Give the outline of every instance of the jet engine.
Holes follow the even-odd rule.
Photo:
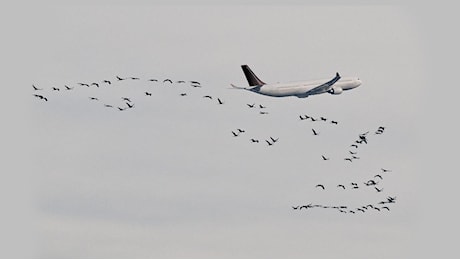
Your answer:
[[[339,87],[333,87],[332,89],[328,91],[330,94],[337,95],[341,94],[343,91],[343,89]]]

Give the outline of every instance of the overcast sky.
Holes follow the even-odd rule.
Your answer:
[[[454,3],[353,2],[349,4],[294,1],[282,2],[225,2],[85,1],[5,1],[0,11],[2,87],[4,91],[2,111],[3,127],[1,201],[2,205],[0,257],[77,258],[81,257],[216,258],[392,258],[459,257],[457,246],[459,227],[457,152],[459,138],[457,118],[459,92],[457,78],[459,41],[455,26],[459,21]],[[248,64],[263,81],[269,83],[332,78],[336,72],[361,78],[363,86],[339,95],[324,94],[303,99],[268,97],[229,88],[231,84],[247,86],[241,64]],[[384,200],[389,196],[397,196],[397,202],[387,211],[346,214],[330,209],[293,210],[291,206],[314,204],[348,206],[352,209]],[[360,159],[351,163],[344,160],[358,135],[370,130],[368,144],[357,149]],[[379,173],[384,175],[378,186],[384,191],[380,193],[361,184]],[[339,121],[338,125],[298,119],[303,114]],[[166,85],[160,81],[167,79],[201,82],[202,88],[192,88],[189,83]],[[103,105],[127,107],[120,97],[130,97],[136,107],[121,112]],[[87,88],[76,84],[98,82],[110,79],[114,84]],[[264,142],[272,136],[280,140],[270,147]],[[379,126],[386,126],[384,135],[373,134]],[[47,96],[48,102],[34,98],[35,92]],[[246,130],[238,138],[231,135],[237,128]],[[116,76],[141,78],[116,82]],[[248,108],[252,103],[265,105],[266,109]],[[359,182],[360,189],[352,191],[350,182]],[[347,184],[347,190],[336,189],[336,184]],[[320,183],[327,187],[323,192],[314,186]],[[260,139],[260,144],[250,143],[251,138]],[[44,90],[33,92],[32,84]],[[312,127],[321,134],[313,137]],[[387,173],[381,173],[381,168],[392,169]],[[64,85],[75,88],[65,92]],[[331,159],[322,161],[321,154]],[[160,82],[148,82],[154,77]]]

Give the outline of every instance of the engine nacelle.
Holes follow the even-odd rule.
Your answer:
[[[328,91],[330,94],[337,95],[341,94],[343,91],[343,89],[339,87],[333,87],[332,89]]]

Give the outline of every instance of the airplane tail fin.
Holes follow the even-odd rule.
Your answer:
[[[265,85],[265,83],[258,78],[249,67],[248,65],[243,65],[241,66],[243,71],[250,86],[256,86]]]

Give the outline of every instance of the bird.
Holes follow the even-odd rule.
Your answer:
[[[383,177],[380,175],[378,174],[373,177],[375,178],[381,178],[379,179],[383,180]]]
[[[239,135],[239,134],[234,132],[233,130],[232,133],[234,137],[238,137]]]
[[[371,186],[379,184],[373,180],[370,180],[364,183],[366,186]]]
[[[97,87],[99,87],[99,84],[94,82],[90,84],[92,86],[93,85]]]
[[[362,212],[365,213],[365,210],[361,208],[358,208],[357,210]]]
[[[125,80],[127,78],[122,78],[118,76],[115,77],[120,81]]]
[[[333,121],[332,119],[331,124],[333,124],[337,125],[339,123],[337,121]]]
[[[68,87],[67,85],[63,86],[67,89],[65,90],[72,90],[74,88],[72,87]]]
[[[352,162],[352,159],[350,158],[345,158],[343,159],[351,162]]]
[[[374,207],[372,208],[378,211],[380,211],[380,208],[376,207]]]
[[[300,206],[295,206],[297,207],[293,206],[292,205],[293,210],[298,210]]]
[[[123,111],[127,109],[125,108],[117,107],[119,111]]]
[[[382,172],[387,173],[385,172],[390,172],[392,171],[387,169],[381,168]]]
[[[187,93],[181,93],[180,96],[187,96]]]
[[[212,96],[208,95],[206,95],[202,97],[205,98],[212,99]]]
[[[152,96],[152,93],[148,92],[145,92],[145,95],[148,96]]]
[[[177,83],[185,83],[185,81],[181,80],[177,81],[175,82]]]
[[[323,121],[327,121],[327,118],[323,117],[321,117],[319,118]]]
[[[383,206],[385,207],[380,207],[383,209],[387,209],[385,210],[390,211],[389,207]]]
[[[325,190],[325,189],[324,185],[320,184],[318,184],[314,187],[321,188],[324,190]]]
[[[325,161],[330,159],[331,158],[327,158],[323,155],[322,154],[322,159],[325,160]]]
[[[354,144],[352,144],[351,147],[359,148],[358,147],[358,145]]]
[[[274,138],[270,136],[270,140],[271,139],[273,143],[277,142],[279,138],[274,139]]]
[[[156,82],[159,80],[155,79],[150,79],[147,81]]]
[[[315,136],[318,135],[320,134],[314,130],[313,128],[312,131]]]
[[[353,154],[352,159],[360,159],[360,157],[358,157],[354,155]]]
[[[55,87],[52,87],[52,90],[55,91],[60,91],[60,89]]]
[[[355,211],[351,210],[349,210],[349,213],[355,214]]]
[[[173,83],[171,79],[165,79],[164,78],[163,83],[168,82]]]
[[[260,103],[259,108],[262,109],[267,108],[261,104]]]
[[[195,84],[196,84],[200,85],[201,83],[197,81],[190,81],[190,83]]]
[[[44,90],[36,87],[37,86],[32,85],[32,86],[35,91],[42,90]]]
[[[337,187],[341,187],[342,189],[346,189],[344,185],[340,184],[338,185],[337,186]]]
[[[127,102],[126,103],[129,108],[133,108],[134,106],[134,104],[131,104]]]
[[[268,114],[268,112],[264,111],[260,111],[259,113],[263,115],[266,114]]]
[[[191,86],[195,88],[200,88],[203,86],[199,85],[193,84]]]
[[[103,80],[103,83],[109,84],[110,86],[111,82],[112,81],[107,80]]]
[[[265,140],[269,146],[272,146],[274,144],[269,142],[271,141]]]
[[[121,97],[121,99],[125,101],[132,102],[130,99],[130,98],[125,97]]]
[[[251,139],[250,138],[251,142],[255,143],[259,143],[259,140],[255,139]]]
[[[351,185],[356,186],[359,184],[352,182]]]
[[[355,155],[358,153],[356,152],[349,151],[350,154]]]
[[[382,189],[384,188],[380,189],[377,187],[373,187],[375,188],[377,192],[382,192],[384,190]]]
[[[90,87],[90,85],[85,83],[77,83],[78,85],[83,86]]]
[[[218,97],[218,103],[221,105],[225,103],[219,98]]]
[[[140,78],[136,77],[130,77],[131,80],[140,80]]]
[[[113,108],[113,106],[108,104],[104,104],[104,107],[111,108]]]
[[[49,100],[45,97],[41,95],[34,94],[34,96],[42,100],[47,101]]]
[[[318,120],[313,117],[310,117],[310,119],[313,123],[314,122]]]
[[[299,115],[300,120],[304,120],[308,119],[308,117],[304,117],[301,115]]]
[[[96,97],[89,97],[89,99],[95,101],[100,100]]]
[[[245,133],[245,130],[237,128],[239,129],[236,130],[240,133]]]
[[[250,108],[254,108],[255,104],[256,103],[252,104],[248,104],[246,105]]]

